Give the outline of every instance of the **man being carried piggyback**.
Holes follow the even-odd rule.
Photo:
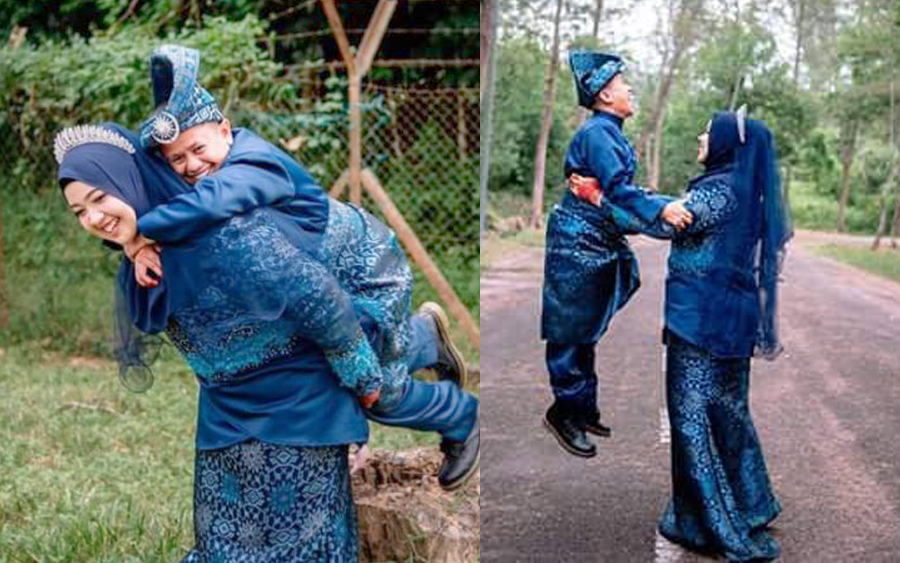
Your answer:
[[[357,367],[379,365],[384,381],[358,392],[369,418],[385,424],[441,433],[444,459],[437,478],[444,489],[460,487],[477,469],[480,450],[478,399],[463,390],[467,366],[450,338],[447,317],[438,304],[426,303],[415,316],[410,313],[412,273],[393,232],[363,210],[331,199],[294,158],[246,129],[232,128],[210,93],[198,84],[199,51],[175,45],[164,45],[151,55],[151,76],[156,109],[140,130],[140,142],[146,151],[159,152],[177,174],[194,187],[139,217],[137,238],[125,247],[134,262],[137,282],[148,289],[159,285],[163,274],[158,245],[181,244],[216,223],[268,206],[278,211],[272,219],[289,223],[293,244],[319,263],[329,278],[347,294],[353,307],[341,309],[329,302],[309,303],[313,311],[327,313],[339,331],[364,335],[351,350],[322,350],[336,375],[348,388],[358,387]],[[421,367],[435,368],[442,380],[433,384],[411,378],[411,373]],[[298,278],[297,284],[310,283]]]

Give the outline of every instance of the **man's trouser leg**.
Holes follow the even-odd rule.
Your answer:
[[[367,414],[369,418],[383,424],[439,433],[446,439],[453,441],[463,441],[467,438],[475,423],[479,402],[472,394],[462,391],[451,381],[425,382],[409,376],[415,370],[434,365],[438,358],[438,338],[430,320],[422,315],[413,315],[410,320],[412,332],[406,360],[407,372],[403,377],[403,389],[398,398],[386,403],[378,402]]]
[[[598,380],[595,370],[595,343],[564,344],[548,342],[546,346],[546,363],[550,378],[550,382],[558,407],[562,413],[584,420],[592,420],[598,416]]]

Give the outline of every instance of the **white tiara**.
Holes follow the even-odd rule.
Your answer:
[[[78,146],[91,143],[102,143],[117,147],[131,154],[135,154],[135,148],[127,139],[115,131],[96,125],[80,125],[63,129],[54,138],[54,153],[57,163],[61,164],[67,152]]]

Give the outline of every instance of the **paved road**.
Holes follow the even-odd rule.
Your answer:
[[[483,441],[482,484],[482,561],[697,562],[710,560],[683,551],[655,535],[655,522],[669,494],[667,427],[662,422],[662,347],[659,343],[666,244],[641,238],[633,242],[641,263],[644,286],[617,318],[598,350],[602,411],[614,430],[614,438],[600,442],[600,455],[587,461],[564,453],[539,424],[550,399],[538,330],[542,257],[541,249],[524,249],[481,275]],[[785,510],[776,525],[785,562],[900,562],[900,286],[810,253],[804,245],[820,242],[803,236],[792,244],[782,287],[782,333],[787,352],[775,362],[755,361],[752,382],[752,407],[775,486]]]

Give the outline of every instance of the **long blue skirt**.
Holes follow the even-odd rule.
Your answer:
[[[781,508],[773,493],[760,444],[749,410],[750,358],[720,359],[668,332],[667,365],[667,397],[671,435],[672,497],[659,525],[660,533],[670,540],[694,549],[724,554],[729,561],[754,561],[775,559],[780,555],[780,545],[764,528],[780,513]]]
[[[330,447],[302,447],[280,446],[251,440],[222,449],[198,451],[195,464],[194,507],[195,547],[181,563],[340,563],[356,562],[358,553],[356,516],[352,498],[346,446]]]

